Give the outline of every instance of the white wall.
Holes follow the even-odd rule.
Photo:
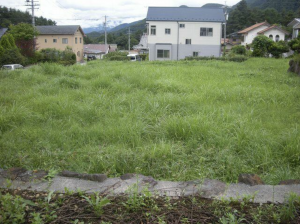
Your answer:
[[[242,45],[251,44],[256,36],[258,36],[258,34],[257,33],[269,27],[267,26],[261,26],[259,27],[254,29],[250,31],[246,34],[244,34],[244,42],[243,40]]]
[[[268,35],[273,35],[273,41],[277,40],[276,39],[276,35],[279,35],[279,40],[283,40],[284,42],[285,38],[285,33],[282,32],[276,29],[271,29],[273,30],[269,30],[263,34],[268,37],[270,36]]]
[[[179,44],[185,44],[185,39],[191,39],[192,45],[220,45],[221,39],[221,30],[222,26],[221,23],[211,22],[179,22],[180,23],[185,24],[185,28],[179,28]],[[166,43],[177,44],[178,30],[178,23],[176,22],[154,21],[148,21],[149,29],[148,44],[162,43]],[[200,36],[200,27],[213,28],[213,36]],[[151,35],[151,26],[156,25],[156,35]],[[165,34],[165,28],[171,28],[171,34]]]

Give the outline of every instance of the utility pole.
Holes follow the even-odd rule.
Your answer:
[[[26,5],[24,5],[28,7],[28,9],[31,9],[32,15],[32,25],[34,29],[35,27],[35,12],[34,14],[35,9],[40,9],[36,7],[41,6],[39,5],[37,0],[26,0]],[[35,36],[33,39],[33,49],[35,52]]]
[[[227,11],[227,5],[225,0],[225,10],[224,15],[225,19],[224,28],[224,49],[223,56],[225,56],[226,52],[226,43],[227,45],[226,40],[226,33],[227,19],[228,14]]]
[[[129,51],[128,54],[130,54],[130,33],[131,35],[130,26],[129,28],[129,33],[128,31],[129,36],[128,41],[128,47]]]
[[[35,12],[34,14],[35,9],[40,9],[36,7],[41,6],[39,5],[37,0],[26,0],[26,5],[24,5],[28,7],[28,9],[31,9],[32,15],[32,26],[35,27]]]
[[[104,23],[105,27],[105,51],[107,51],[107,17],[105,14],[105,25]]]

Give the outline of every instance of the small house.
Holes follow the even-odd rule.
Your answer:
[[[297,38],[300,33],[300,18],[295,18],[293,21],[288,24],[288,26],[293,28],[292,38],[294,39]]]

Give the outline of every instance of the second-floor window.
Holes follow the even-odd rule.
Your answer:
[[[185,24],[179,24],[180,29],[181,28],[185,28]]]
[[[156,35],[156,26],[151,26],[151,35]]]
[[[80,36],[80,43],[82,43],[82,38]]]
[[[57,43],[57,39],[53,39],[53,43]]]
[[[191,44],[191,39],[186,39],[185,43],[187,44]]]
[[[47,39],[45,39],[45,43],[47,43]]]
[[[62,44],[68,44],[68,38],[62,38]]]
[[[201,27],[200,30],[200,36],[213,36],[213,28],[205,28]]]
[[[75,44],[77,44],[77,37],[75,37]]]
[[[171,29],[167,28],[165,30],[165,34],[171,34]]]

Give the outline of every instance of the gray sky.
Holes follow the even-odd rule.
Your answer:
[[[175,6],[186,5],[192,7],[200,7],[207,3],[216,3],[225,4],[225,1],[219,0],[163,0],[165,1],[159,0],[39,0],[40,5],[38,10],[36,10],[36,16],[42,16],[56,21],[58,25],[80,25],[84,28],[91,27],[95,27],[99,24],[103,24],[105,15],[108,15],[108,25],[117,25],[120,23],[126,23],[136,21],[145,18],[147,13],[147,8],[150,6]],[[0,0],[0,5],[3,6],[15,8],[25,11],[27,6],[25,6],[26,0]],[[227,5],[232,6],[241,0],[227,0]]]

